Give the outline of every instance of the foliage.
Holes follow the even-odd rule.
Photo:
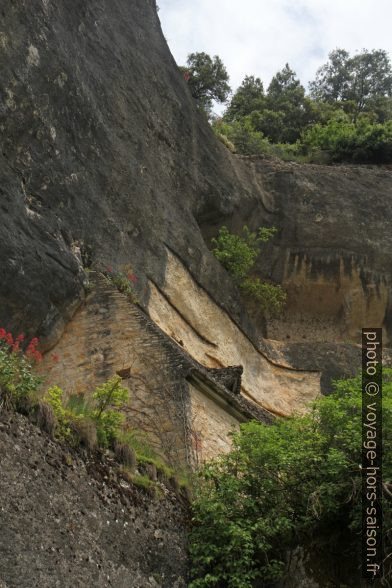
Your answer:
[[[92,418],[96,424],[99,444],[104,447],[111,445],[117,437],[125,418],[124,414],[122,410],[125,406],[129,397],[129,391],[125,388],[121,386],[121,378],[116,376],[93,391],[94,407],[91,414]]]
[[[224,115],[224,121],[231,124],[236,129],[245,128],[248,135],[258,133],[258,137],[264,140],[264,145],[260,151],[265,153],[268,142],[277,143],[292,143],[299,139],[301,133],[312,120],[314,115],[310,101],[305,95],[305,90],[288,64],[273,77],[265,95],[263,86],[259,78],[247,76],[238,90],[234,94]],[[245,153],[237,143],[232,139],[240,153],[249,154],[257,154],[257,149],[253,146]]]
[[[137,276],[130,272],[125,273],[119,270],[115,271],[110,267],[105,270],[104,274],[108,281],[112,284],[121,292],[126,295],[131,302],[135,304],[139,302],[137,294],[135,290],[135,284],[138,280]]]
[[[242,230],[242,235],[237,235],[229,232],[228,228],[224,226],[219,230],[218,237],[213,239],[212,244],[216,247],[211,251],[234,279],[243,293],[249,296],[257,302],[262,309],[277,312],[281,310],[284,304],[286,297],[285,293],[279,285],[268,284],[263,282],[258,278],[254,277],[250,274],[260,253],[260,248],[262,244],[268,242],[278,230],[274,227],[270,228],[263,227],[259,228],[257,232],[250,231],[248,227],[244,226]]]
[[[72,412],[67,410],[66,409],[63,404],[63,391],[59,386],[55,386],[48,389],[42,401],[52,407],[57,422],[55,434],[58,438],[63,439],[70,440],[72,436],[71,421]]]
[[[8,408],[14,408],[19,409],[28,398],[36,392],[41,382],[41,378],[33,372],[34,363],[41,361],[41,353],[36,349],[39,342],[37,338],[32,339],[24,352],[21,346],[26,338],[22,333],[15,338],[11,334],[1,327],[0,332],[0,408],[3,404]]]
[[[390,142],[390,122],[392,118],[392,67],[387,53],[381,50],[363,51],[353,56],[340,48],[330,53],[328,62],[318,70],[315,80],[310,85],[310,95],[306,95],[305,89],[288,64],[272,78],[266,92],[260,79],[247,75],[232,97],[222,119],[213,121],[213,128],[219,137],[224,136],[233,144],[238,154],[249,156],[275,156],[282,159],[303,162],[330,163],[339,162],[384,164],[392,161]]]
[[[263,132],[273,143],[293,143],[298,140],[302,132],[312,121],[312,110],[310,101],[305,95],[305,90],[294,72],[287,63],[284,68],[273,77],[268,88],[265,113],[261,112],[259,119],[254,119],[253,124],[256,130]]]
[[[223,145],[233,153],[237,152],[236,151],[236,148],[234,144],[227,136],[228,135],[222,134],[219,130],[218,125],[214,124],[212,127],[216,136]]]
[[[353,56],[343,49],[336,49],[329,54],[329,61],[318,70],[315,81],[310,84],[311,94],[314,99],[334,103],[341,103],[352,102],[357,114],[366,110],[372,110],[380,98],[392,97],[392,70],[390,60],[386,51],[380,50],[369,51],[365,50]]]
[[[388,163],[392,161],[392,120],[382,124],[373,124],[366,115],[362,115],[355,123],[341,117],[332,119],[325,125],[317,124],[307,130],[302,139],[302,147],[311,159],[313,154],[320,150],[327,153],[331,162],[375,163]]]
[[[152,491],[154,491],[155,487],[154,483],[149,477],[145,475],[135,474],[131,474],[130,478],[133,484],[145,490]]]
[[[228,122],[232,122],[252,114],[252,112],[261,110],[264,106],[265,100],[263,84],[260,79],[253,76],[246,76],[241,85],[234,94],[230,101],[225,113],[225,120]]]
[[[128,429],[118,434],[118,440],[132,448],[136,454],[138,462],[148,464],[152,464],[169,479],[170,477],[174,475],[174,470],[168,466],[166,464],[162,458],[152,446],[149,442],[146,434],[142,431],[135,429]]]
[[[121,386],[121,380],[120,376],[115,376],[94,391],[90,400],[83,395],[73,395],[66,404],[63,390],[56,386],[48,389],[43,400],[52,407],[58,424],[56,434],[58,438],[74,442],[78,441],[77,431],[88,428],[91,423],[95,428],[99,446],[106,448],[113,445],[114,441],[120,436],[120,430],[125,418],[123,410],[129,396],[129,391]]]
[[[251,588],[255,580],[269,582],[283,577],[288,551],[299,545],[310,545],[314,552],[322,545],[327,558],[333,559],[340,540],[354,561],[360,562],[361,494],[362,406],[361,381],[360,377],[335,383],[335,393],[315,401],[308,415],[276,420],[271,427],[255,422],[242,425],[240,432],[233,435],[233,451],[206,465],[201,473],[198,493],[193,506],[193,528],[191,536],[192,588],[219,586]],[[383,393],[384,442],[383,451],[383,476],[388,482],[392,479],[392,372],[386,372]],[[392,502],[386,493],[384,497],[384,526],[389,529],[392,523]],[[385,546],[390,551],[390,538]]]
[[[40,401],[39,388],[43,380],[34,373],[34,365],[43,358],[37,348],[39,341],[35,337],[25,348],[25,352],[21,347],[25,339],[24,334],[14,338],[11,334],[0,328],[0,408],[19,410],[32,415],[34,422],[50,435],[75,447],[83,444],[90,449],[97,446],[114,449],[116,457],[127,466],[135,469],[137,462],[154,466],[165,479],[170,480],[175,476],[175,471],[167,466],[163,459],[150,445],[144,433],[124,427],[125,417],[124,410],[129,398],[129,391],[121,385],[121,378],[116,376],[97,388],[88,396],[83,394],[73,395],[67,401],[63,390],[57,386],[50,387]],[[162,490],[145,476],[136,476],[135,481],[132,474],[132,482],[151,491],[157,498]],[[58,355],[52,355],[52,361],[58,361]]]
[[[213,100],[221,103],[225,102],[230,92],[229,77],[226,69],[221,59],[217,56],[212,57],[203,51],[196,53],[192,53],[188,55],[186,68],[181,69],[187,73],[188,84],[192,95],[200,106],[208,112],[212,109]]]
[[[228,123],[221,119],[214,122],[213,124],[213,128],[215,132],[225,136],[234,145],[235,150],[238,154],[250,156],[253,155],[260,155],[270,153],[270,145],[268,141],[262,133],[254,130],[250,117],[243,117],[245,118]]]

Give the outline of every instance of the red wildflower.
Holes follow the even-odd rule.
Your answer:
[[[13,345],[12,346],[12,352],[18,352],[20,348],[19,345],[20,347],[20,343],[19,341],[15,341]]]
[[[42,354],[38,351],[34,351],[33,356],[34,360],[38,363],[42,361]]]
[[[18,335],[15,341],[17,342],[21,342],[24,341],[25,337],[26,336],[22,333]]]
[[[13,345],[14,342],[13,337],[11,333],[7,333],[5,336],[5,340],[8,345]]]
[[[6,330],[4,328],[0,328],[0,339],[5,339],[6,335]]]
[[[189,71],[185,71],[183,74],[183,77],[186,82],[188,82],[189,81],[191,76],[190,77],[190,73]]]
[[[133,274],[128,274],[128,276],[127,276],[129,280],[130,281],[134,283],[136,283],[138,280],[137,276]]]

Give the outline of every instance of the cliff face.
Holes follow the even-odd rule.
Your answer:
[[[6,0],[2,6],[0,94],[1,139],[0,178],[2,221],[0,229],[0,323],[8,327],[27,329],[46,338],[51,345],[84,296],[84,267],[131,264],[140,279],[140,295],[147,306],[150,294],[149,279],[164,288],[167,247],[182,259],[198,283],[251,335],[257,336],[255,324],[248,321],[226,274],[209,253],[207,245],[213,232],[224,222],[237,229],[247,222],[252,228],[268,222],[281,229],[259,271],[283,282],[289,291],[288,319],[269,325],[269,335],[278,339],[296,332],[315,339],[356,339],[360,325],[367,321],[390,332],[391,235],[387,228],[390,217],[391,171],[304,166],[260,160],[255,162],[234,157],[215,139],[205,119],[198,113],[164,40],[153,0],[77,2],[67,5],[38,0],[16,3]]]
[[[216,369],[233,365],[244,366],[241,394],[273,414],[286,414],[301,408],[321,392],[329,392],[331,378],[356,372],[361,350],[355,346],[362,326],[383,327],[387,343],[392,335],[391,272],[392,171],[384,169],[315,166],[233,156],[214,136],[205,118],[199,113],[163,37],[154,0],[75,0],[66,3],[49,0],[3,0],[1,5],[0,56],[0,326],[40,336],[46,349],[57,349],[61,361],[54,366],[46,356],[42,367],[52,381],[79,391],[133,365],[126,347],[132,331],[132,344],[143,351],[147,335],[136,328],[123,300],[110,304],[97,303],[96,292],[89,292],[87,268],[129,267],[138,278],[137,289],[141,305],[160,329],[158,339],[169,337],[202,366]],[[132,529],[119,536],[116,525],[126,523],[116,497],[109,503],[101,501],[102,485],[92,486],[83,464],[66,465],[61,451],[18,419],[14,425],[0,421],[2,517],[7,534],[0,533],[0,571],[9,586],[30,586],[33,557],[36,586],[51,586],[54,568],[61,586],[85,585],[86,572],[91,585],[127,586],[181,585],[185,563],[184,528],[169,497],[156,513],[153,505],[130,503]],[[280,230],[258,264],[259,275],[282,282],[288,293],[288,307],[282,319],[259,320],[247,312],[228,275],[209,252],[210,239],[224,223],[233,229],[274,225]],[[225,406],[202,394],[205,386],[180,373],[191,389],[189,400],[198,427],[197,446],[204,440],[206,456],[228,447],[226,434],[233,421]],[[48,526],[48,541],[41,544],[42,521]],[[56,520],[77,526],[58,532]],[[73,553],[70,546],[77,542],[84,547]],[[14,568],[14,553],[18,553],[18,574]],[[147,526],[138,539],[136,528]]]

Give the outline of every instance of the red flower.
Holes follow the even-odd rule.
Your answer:
[[[56,354],[52,354],[51,358],[54,363],[57,363],[59,360],[59,356]]]
[[[137,276],[133,274],[128,274],[128,278],[131,282],[136,283],[138,280]]]
[[[11,333],[7,333],[5,336],[5,340],[8,345],[13,345],[14,342],[13,337]]]
[[[0,328],[0,339],[5,339],[6,335],[6,330],[4,328]]]
[[[19,341],[15,341],[15,342],[12,346],[12,352],[18,352],[20,348],[19,345],[20,345]]]
[[[38,363],[42,361],[42,354],[38,351],[34,351],[34,352],[33,356],[35,361]]]
[[[189,71],[185,71],[183,74],[183,77],[186,82],[188,82],[189,81],[191,76]]]
[[[25,339],[25,335],[22,333],[18,335],[16,339],[16,342],[21,342]]]

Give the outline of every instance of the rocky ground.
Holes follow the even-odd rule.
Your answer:
[[[83,456],[62,447],[21,415],[0,413],[0,588],[107,588],[149,588],[160,586],[171,588],[185,586],[187,513],[182,500],[165,488],[163,498],[155,499],[123,479],[114,463],[109,458],[101,459]]]

